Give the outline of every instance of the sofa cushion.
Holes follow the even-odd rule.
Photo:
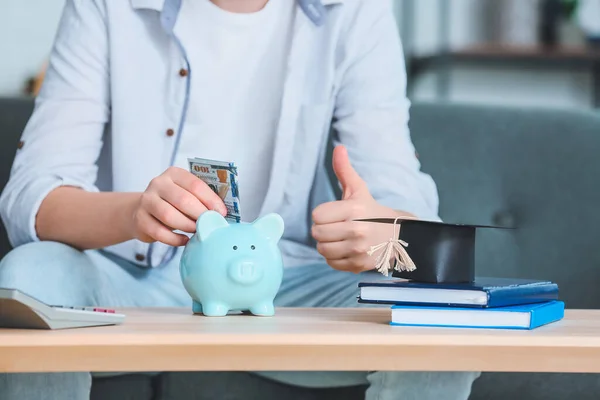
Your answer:
[[[517,228],[513,230],[480,230],[477,235],[476,275],[483,276],[518,277],[553,280],[560,285],[560,296],[570,308],[600,308],[600,292],[596,289],[600,278],[600,252],[596,249],[600,236],[600,184],[600,114],[590,111],[515,108],[451,104],[419,104],[412,108],[411,130],[424,170],[432,175],[439,188],[441,218],[450,222],[493,224]]]
[[[200,373],[185,372],[181,373],[166,373],[162,375],[156,389],[156,395],[158,399],[210,400],[214,399],[227,400],[245,400],[249,399],[276,400],[284,399],[291,400],[363,400],[366,388],[361,386],[325,389],[311,389],[291,386],[245,372],[228,373],[210,372]]]
[[[0,191],[3,190],[9,178],[10,171],[21,135],[33,110],[34,102],[31,98],[24,97],[22,98],[0,98]],[[10,249],[10,247],[4,226],[0,220],[0,260]]]
[[[589,400],[597,400],[600,393],[600,374],[565,374],[543,373],[529,373],[525,374],[515,373],[485,373],[474,383],[472,394],[469,400],[500,400],[513,399],[536,400],[562,400],[566,399]]]
[[[151,376],[136,374],[123,375],[112,377],[99,378],[97,377],[93,379],[90,400],[107,400],[111,399],[128,400],[151,400],[155,398],[153,389],[154,381]]]

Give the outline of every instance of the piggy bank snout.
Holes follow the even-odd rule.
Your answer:
[[[259,281],[262,277],[264,273],[264,268],[257,261],[250,258],[238,258],[229,263],[228,270],[228,275],[231,280],[242,285],[250,285]]]

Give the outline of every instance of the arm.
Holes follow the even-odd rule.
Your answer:
[[[420,171],[420,164],[415,154],[408,127],[410,105],[406,95],[406,77],[403,53],[391,1],[363,1],[349,18],[343,36],[343,58],[338,68],[340,80],[335,113],[334,129],[338,135],[337,140],[347,148],[352,165],[368,185],[371,195],[382,205],[409,213],[425,219],[437,219],[438,196],[435,184],[430,177]]]
[[[96,160],[101,149],[104,126],[109,119],[109,82],[107,36],[101,2],[94,0],[67,0],[52,51],[44,84],[37,98],[34,112],[21,138],[25,145],[16,154],[9,181],[0,199],[0,212],[13,246],[37,240],[59,239],[63,242],[81,247],[94,247],[98,244],[114,241],[102,238],[97,242],[84,239],[80,242],[80,233],[94,226],[101,232],[105,232],[114,218],[101,219],[85,208],[97,206],[103,200],[110,200],[102,207],[109,209],[112,203],[119,204],[124,200],[118,196],[107,197],[100,194],[94,184],[96,179]]]
[[[394,232],[385,224],[364,224],[355,219],[382,217],[387,218],[405,217],[425,219],[439,219],[437,215],[438,200],[436,186],[429,176],[421,172],[408,129],[409,103],[405,95],[406,77],[402,50],[390,0],[374,1],[362,0],[346,19],[339,51],[341,61],[337,67],[338,81],[334,120],[335,142],[345,145],[336,147],[333,156],[333,168],[343,190],[341,201],[319,205],[313,212],[312,235],[317,242],[317,249],[333,268],[346,271],[359,272],[377,267],[385,270],[386,259],[380,266],[376,264],[378,254],[370,254],[371,247],[387,241]]]
[[[39,239],[66,243],[76,248],[83,249],[101,248],[133,239],[132,220],[135,209],[140,199],[140,193],[98,193],[90,192],[74,187],[59,187],[48,194],[42,203],[37,216],[36,228]]]
[[[138,239],[145,242],[159,241],[174,246],[181,246],[187,243],[188,237],[184,234],[172,232],[176,230],[194,234],[196,227],[195,222],[200,215],[208,209],[213,209],[226,216],[227,210],[219,196],[215,193],[202,181],[187,171],[176,167],[172,167],[151,181],[143,193],[91,193],[77,188],[61,187],[51,192],[42,203],[37,219],[37,230],[41,239],[64,242],[76,247],[85,249],[103,247],[133,239]]]

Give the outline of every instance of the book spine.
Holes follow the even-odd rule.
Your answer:
[[[564,318],[564,302],[560,301],[552,301],[547,304],[534,309],[530,313],[530,325],[529,329],[534,329],[539,327],[545,325],[558,321]]]
[[[554,284],[542,286],[538,285],[534,285],[526,287],[519,287],[491,289],[488,291],[489,299],[487,307],[491,308],[515,305],[541,303],[556,300],[558,299],[558,286]]]

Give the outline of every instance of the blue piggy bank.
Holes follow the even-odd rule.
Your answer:
[[[282,282],[283,270],[283,261],[278,245],[284,230],[284,220],[277,214],[269,214],[250,223],[237,223],[229,224],[222,215],[214,211],[207,211],[197,220],[196,231],[184,249],[180,263],[180,273],[183,284],[193,301],[193,313],[208,316],[225,316],[230,311],[241,311],[263,316],[271,316],[275,314],[273,302]]]

